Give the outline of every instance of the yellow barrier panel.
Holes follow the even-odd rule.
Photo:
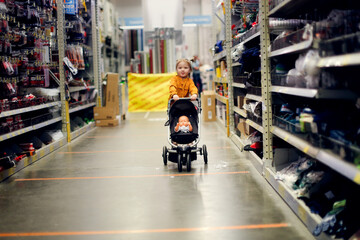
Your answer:
[[[169,84],[170,78],[176,75],[176,73],[158,74],[142,74],[128,73],[128,88],[129,104],[128,111],[131,112],[163,111],[166,111],[168,102],[169,92]]]

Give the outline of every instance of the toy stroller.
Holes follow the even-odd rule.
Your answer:
[[[168,141],[171,145],[171,149],[168,149],[165,145],[163,148],[163,161],[166,166],[168,160],[178,164],[178,171],[182,172],[183,165],[186,165],[187,171],[190,172],[191,170],[191,162],[197,159],[197,152],[204,156],[204,161],[206,165],[208,161],[207,156],[207,149],[206,145],[203,145],[202,148],[198,148],[197,145],[200,139],[199,137],[200,133],[200,119],[201,107],[196,106],[192,103],[190,98],[182,98],[174,102],[174,100],[170,98],[168,105],[168,112],[169,121],[164,125],[169,127],[168,131],[169,135]],[[188,117],[193,129],[191,132],[176,132],[175,127],[177,124],[179,117],[184,115]],[[195,100],[198,106],[201,106],[199,99]],[[171,105],[172,101],[174,103]]]

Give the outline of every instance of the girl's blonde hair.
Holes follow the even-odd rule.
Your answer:
[[[180,62],[184,62],[188,64],[190,69],[190,72],[192,72],[192,66],[191,61],[185,58],[181,58],[183,59],[178,59],[176,62],[176,70],[178,66],[178,65]]]

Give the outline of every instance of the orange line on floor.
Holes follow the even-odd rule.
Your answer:
[[[277,223],[273,224],[247,225],[232,226],[210,227],[188,228],[157,229],[133,230],[125,230],[103,231],[93,231],[71,232],[46,232],[14,233],[0,233],[0,237],[30,237],[39,236],[37,237],[44,236],[64,236],[87,235],[112,235],[129,234],[152,233],[158,233],[179,232],[183,232],[206,231],[229,230],[257,229],[283,228],[291,226],[287,223]]]
[[[99,136],[94,135],[96,136],[88,136],[84,138],[88,138],[91,139],[104,138],[124,138],[124,136],[105,136],[97,135]],[[163,134],[139,134],[137,135],[132,135],[133,137],[146,136],[167,136]],[[212,135],[219,134],[220,132],[208,132],[203,136]]]
[[[80,154],[97,153],[113,153],[130,152],[152,152],[157,151],[161,152],[163,150],[161,149],[155,148],[157,149],[138,149],[120,150],[113,150],[95,151],[91,151],[67,152],[60,152],[58,153],[67,154]],[[232,147],[209,147],[208,150],[225,149],[229,149]]]
[[[153,175],[144,175],[124,176],[112,176],[92,177],[75,177],[55,178],[41,178],[21,179],[15,179],[15,181],[39,181],[58,180],[75,180],[96,179],[106,179],[127,178],[142,178],[157,177],[182,176],[195,176],[200,175],[198,176],[205,175],[215,175],[236,174],[242,174],[249,173],[249,171],[239,171],[235,172],[224,172],[204,173],[193,173],[173,174]]]

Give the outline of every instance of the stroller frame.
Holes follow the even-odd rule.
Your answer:
[[[167,160],[178,164],[178,172],[182,172],[183,165],[186,165],[188,173],[191,171],[191,162],[197,159],[197,154],[203,155],[205,164],[207,164],[207,148],[205,144],[201,147],[197,147],[200,140],[201,126],[200,128],[201,118],[201,102],[199,98],[194,101],[197,102],[198,108],[197,113],[198,119],[197,117],[198,124],[197,122],[198,128],[198,135],[194,142],[183,144],[174,144],[171,138],[171,126],[168,129],[168,141],[172,149],[168,149],[165,145],[163,148],[163,155],[162,153],[164,165],[167,165]],[[168,107],[167,114],[169,114],[171,103],[175,101],[171,98],[168,103]],[[178,100],[191,100],[191,98],[181,98]],[[168,126],[167,122],[164,126]],[[171,124],[169,121],[169,125]]]

